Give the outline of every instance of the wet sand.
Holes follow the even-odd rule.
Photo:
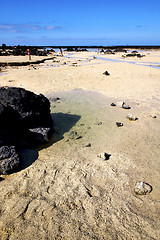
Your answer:
[[[0,183],[1,191],[0,207],[1,211],[0,226],[2,239],[28,239],[32,236],[36,239],[91,239],[159,239],[159,213],[160,207],[159,202],[160,196],[159,179],[160,167],[159,169],[160,155],[159,147],[160,139],[159,133],[160,119],[160,69],[152,67],[150,63],[160,63],[160,52],[156,51],[145,52],[146,57],[139,59],[129,58],[121,59],[122,53],[114,55],[101,55],[94,52],[82,53],[66,53],[64,57],[56,56],[54,62],[50,60],[37,66],[19,67],[15,68],[7,67],[6,74],[0,76],[0,86],[10,86],[23,87],[36,93],[43,93],[51,100],[51,112],[55,126],[55,133],[50,144],[37,149],[38,155],[32,152],[26,154],[27,158],[34,155],[33,159],[18,172],[5,177]],[[145,196],[139,196],[134,193],[134,188],[136,181],[144,181],[150,184],[153,188],[152,192]],[[112,156],[108,160],[104,160],[96,156],[104,151]],[[117,105],[121,100],[127,103],[132,109],[123,109]],[[138,117],[137,121],[130,121],[125,117],[130,113]],[[123,123],[122,127],[115,126],[117,121]],[[105,70],[109,72],[109,76],[104,75]],[[115,107],[110,106],[112,102],[116,103]],[[109,57],[112,61],[101,59]],[[156,114],[156,118],[151,118],[152,114]],[[91,147],[86,147],[89,143]]]

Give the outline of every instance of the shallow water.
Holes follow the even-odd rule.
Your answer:
[[[8,73],[0,72],[0,76],[6,74]]]
[[[130,61],[122,59],[123,58],[115,59],[109,58],[101,56],[102,57],[98,56],[93,55],[89,56],[86,60],[85,58],[81,58],[82,62],[84,60],[85,63],[87,63],[91,61],[92,60],[93,60],[94,57],[97,59],[105,61],[116,62],[121,62],[133,64],[138,65],[150,67],[160,69],[160,63],[158,62],[142,62]],[[73,59],[78,60],[80,59],[78,57],[74,57],[74,54],[71,54],[69,55],[64,56],[64,57]],[[96,65],[101,63],[94,63],[92,62],[92,65]],[[84,64],[83,65],[84,67]]]
[[[117,62],[121,62],[133,64],[143,66],[151,67],[155,68],[160,69],[160,66],[157,64],[160,64],[160,63],[156,62],[142,62],[128,61],[123,60],[119,59],[114,59],[103,57],[98,57],[96,58],[102,60],[106,61]]]
[[[91,143],[93,154],[95,155],[101,152],[107,151],[110,153],[119,153],[124,154],[133,159],[139,164],[146,168],[146,171],[152,172],[150,176],[159,168],[159,160],[160,154],[158,148],[158,143],[160,142],[160,138],[158,133],[160,121],[160,113],[156,119],[152,119],[150,115],[154,109],[151,104],[151,106],[143,104],[138,105],[134,102],[126,99],[114,99],[108,98],[103,95],[96,92],[87,91],[79,89],[75,90],[55,93],[48,95],[51,101],[51,111],[55,125],[56,133],[53,142],[59,142],[59,147],[64,149],[69,147],[74,151],[75,144],[79,144],[79,148],[84,148],[86,144]],[[132,107],[129,110],[123,109],[117,106],[115,107],[110,106],[111,102],[124,101]],[[71,140],[68,134],[72,131],[77,132],[82,138],[75,141]],[[138,120],[134,122],[129,121],[126,117],[129,113],[138,115]],[[117,127],[115,122],[119,122],[123,123],[123,127]],[[55,101],[58,96],[59,100]]]

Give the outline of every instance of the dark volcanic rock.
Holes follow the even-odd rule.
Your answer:
[[[124,124],[120,122],[116,122],[117,127],[122,127],[123,125]]]
[[[104,54],[114,54],[116,53],[109,49],[105,51]]]
[[[102,153],[97,155],[97,157],[101,158],[105,160],[109,160],[111,156],[112,155],[105,152]]]
[[[0,124],[1,122],[0,129],[0,146],[5,145],[14,145],[18,143],[18,139],[22,137],[19,137],[23,134],[24,130],[21,125],[20,118],[18,112],[15,111],[12,107],[3,105],[4,104],[0,103]]]
[[[146,55],[142,55],[138,53],[130,53],[122,56],[123,57],[136,57],[140,58],[145,56]]]
[[[122,48],[117,48],[113,51],[116,52],[122,52],[127,53],[127,50]]]
[[[48,99],[44,96],[42,94],[38,95],[35,94],[22,88],[18,88],[14,87],[8,88],[2,87],[0,90],[0,117],[1,121],[0,132],[0,145],[30,145],[30,143],[37,144],[43,143],[48,141],[51,133],[53,129],[53,121],[50,114],[50,104]]]
[[[17,115],[18,114],[19,118],[25,127],[30,127],[30,128],[46,126],[44,127],[51,127],[53,123],[52,120],[50,113],[50,105],[49,101],[43,94],[37,95],[32,92],[26,90],[22,88],[10,87],[7,88],[3,87],[1,88],[0,89],[0,103],[7,107],[9,107],[16,111]]]
[[[115,103],[111,103],[110,107],[111,106],[116,106],[116,104]]]
[[[15,146],[4,146],[0,147],[0,174],[6,174],[10,173],[14,171],[18,168],[19,164],[19,157],[16,151],[16,150]]]
[[[19,165],[20,160],[17,152],[16,151],[16,147],[27,146],[33,146],[48,142],[50,138],[53,131],[53,121],[51,117],[50,110],[50,103],[48,99],[44,96],[42,94],[38,95],[35,94],[22,88],[17,88],[13,87],[9,88],[2,87],[0,90],[0,153],[0,174],[6,174],[11,173],[15,171]]]
[[[111,75],[109,74],[108,71],[105,71],[103,74],[107,76]]]

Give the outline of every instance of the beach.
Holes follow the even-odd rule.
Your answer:
[[[25,66],[11,66],[1,67],[0,78],[0,86],[20,87],[38,94],[44,94],[50,101],[55,131],[50,143],[35,149],[25,149],[21,150],[22,159],[21,168],[18,172],[8,175],[1,175],[0,185],[1,189],[0,202],[0,239],[4,240],[50,239],[105,239],[109,240],[122,239],[133,239],[158,240],[160,235],[159,215],[160,211],[160,189],[159,185],[160,165],[160,130],[160,50],[137,51],[144,57],[127,57],[125,53],[108,54],[100,53],[96,51],[83,52],[64,52],[62,57],[59,52],[52,53],[44,60],[44,57],[32,56],[32,64]],[[134,191],[135,183],[142,180],[152,186],[152,191],[145,195],[137,195]],[[28,56],[0,56],[0,62],[23,62],[28,61]],[[135,121],[130,121],[127,117],[129,113],[136,117]],[[107,153],[110,157],[104,160],[101,153]],[[122,123],[121,127],[116,126],[116,122]],[[122,108],[124,102],[129,109]],[[38,64],[35,62],[45,60]],[[104,74],[107,70],[108,75]]]

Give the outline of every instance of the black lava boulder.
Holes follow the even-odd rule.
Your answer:
[[[53,121],[50,112],[50,103],[48,99],[42,94],[38,95],[22,88],[10,87],[0,87],[0,123],[1,121],[0,128],[0,145],[24,145],[39,144],[43,143],[48,142],[51,135],[53,131]]]
[[[51,136],[53,132],[53,121],[50,112],[50,103],[48,99],[42,94],[38,95],[32,92],[26,90],[22,88],[10,87],[1,87],[0,90],[0,174],[8,174],[16,171],[19,166],[20,158],[17,150],[23,146],[28,147],[37,146],[41,144],[49,142]]]

